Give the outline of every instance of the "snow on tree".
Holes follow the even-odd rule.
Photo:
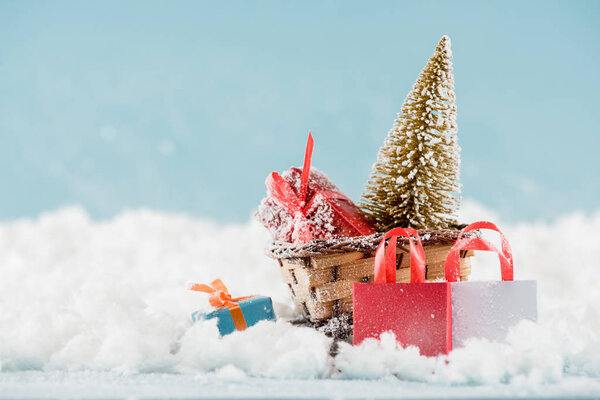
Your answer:
[[[456,111],[452,62],[451,42],[449,36],[443,36],[403,104],[394,125],[380,150],[369,181],[362,196],[361,206],[368,219],[382,232],[397,226],[421,229],[444,229],[456,223],[456,212],[460,202],[459,191],[460,148],[457,137]]]

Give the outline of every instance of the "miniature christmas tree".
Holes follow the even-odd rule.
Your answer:
[[[456,222],[456,213],[459,203],[459,174],[460,160],[457,134],[455,95],[451,61],[452,57],[450,37],[444,35],[403,104],[402,108],[379,153],[361,203],[362,208],[368,219],[382,232],[396,226],[423,229],[445,229]]]

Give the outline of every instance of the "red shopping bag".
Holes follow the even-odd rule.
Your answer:
[[[431,356],[446,354],[452,350],[452,325],[451,284],[447,282],[425,282],[425,254],[417,231],[413,229],[394,228],[385,235],[378,247],[375,258],[375,283],[354,283],[353,301],[354,345],[358,344],[367,338],[378,338],[383,332],[390,331],[394,333],[398,342],[405,346],[418,346],[422,355]],[[396,243],[399,236],[408,238],[411,258],[410,265],[411,283],[396,283]],[[389,237],[387,251],[384,244]]]

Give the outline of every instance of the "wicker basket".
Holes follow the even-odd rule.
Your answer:
[[[374,275],[374,254],[383,234],[379,233],[369,236],[331,240],[316,240],[308,243],[298,244],[274,241],[268,249],[268,254],[279,262],[283,279],[287,285],[295,304],[296,309],[314,325],[324,325],[333,317],[345,316],[350,318],[352,311],[352,290],[354,282],[372,282]],[[460,230],[419,230],[426,257],[426,280],[430,281],[444,278],[444,265],[447,254],[458,236]],[[409,282],[410,258],[407,239],[398,238],[396,274],[397,282]],[[474,254],[469,251],[461,254],[461,280],[467,280],[470,273],[470,257]]]

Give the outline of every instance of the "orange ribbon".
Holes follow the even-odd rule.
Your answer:
[[[250,298],[255,296],[249,296],[233,298],[224,284],[220,279],[216,279],[209,285],[194,283],[190,288],[190,290],[203,292],[210,294],[209,303],[214,307],[226,307],[229,309],[232,319],[237,330],[245,330],[247,326],[243,313],[238,303],[240,301]]]

